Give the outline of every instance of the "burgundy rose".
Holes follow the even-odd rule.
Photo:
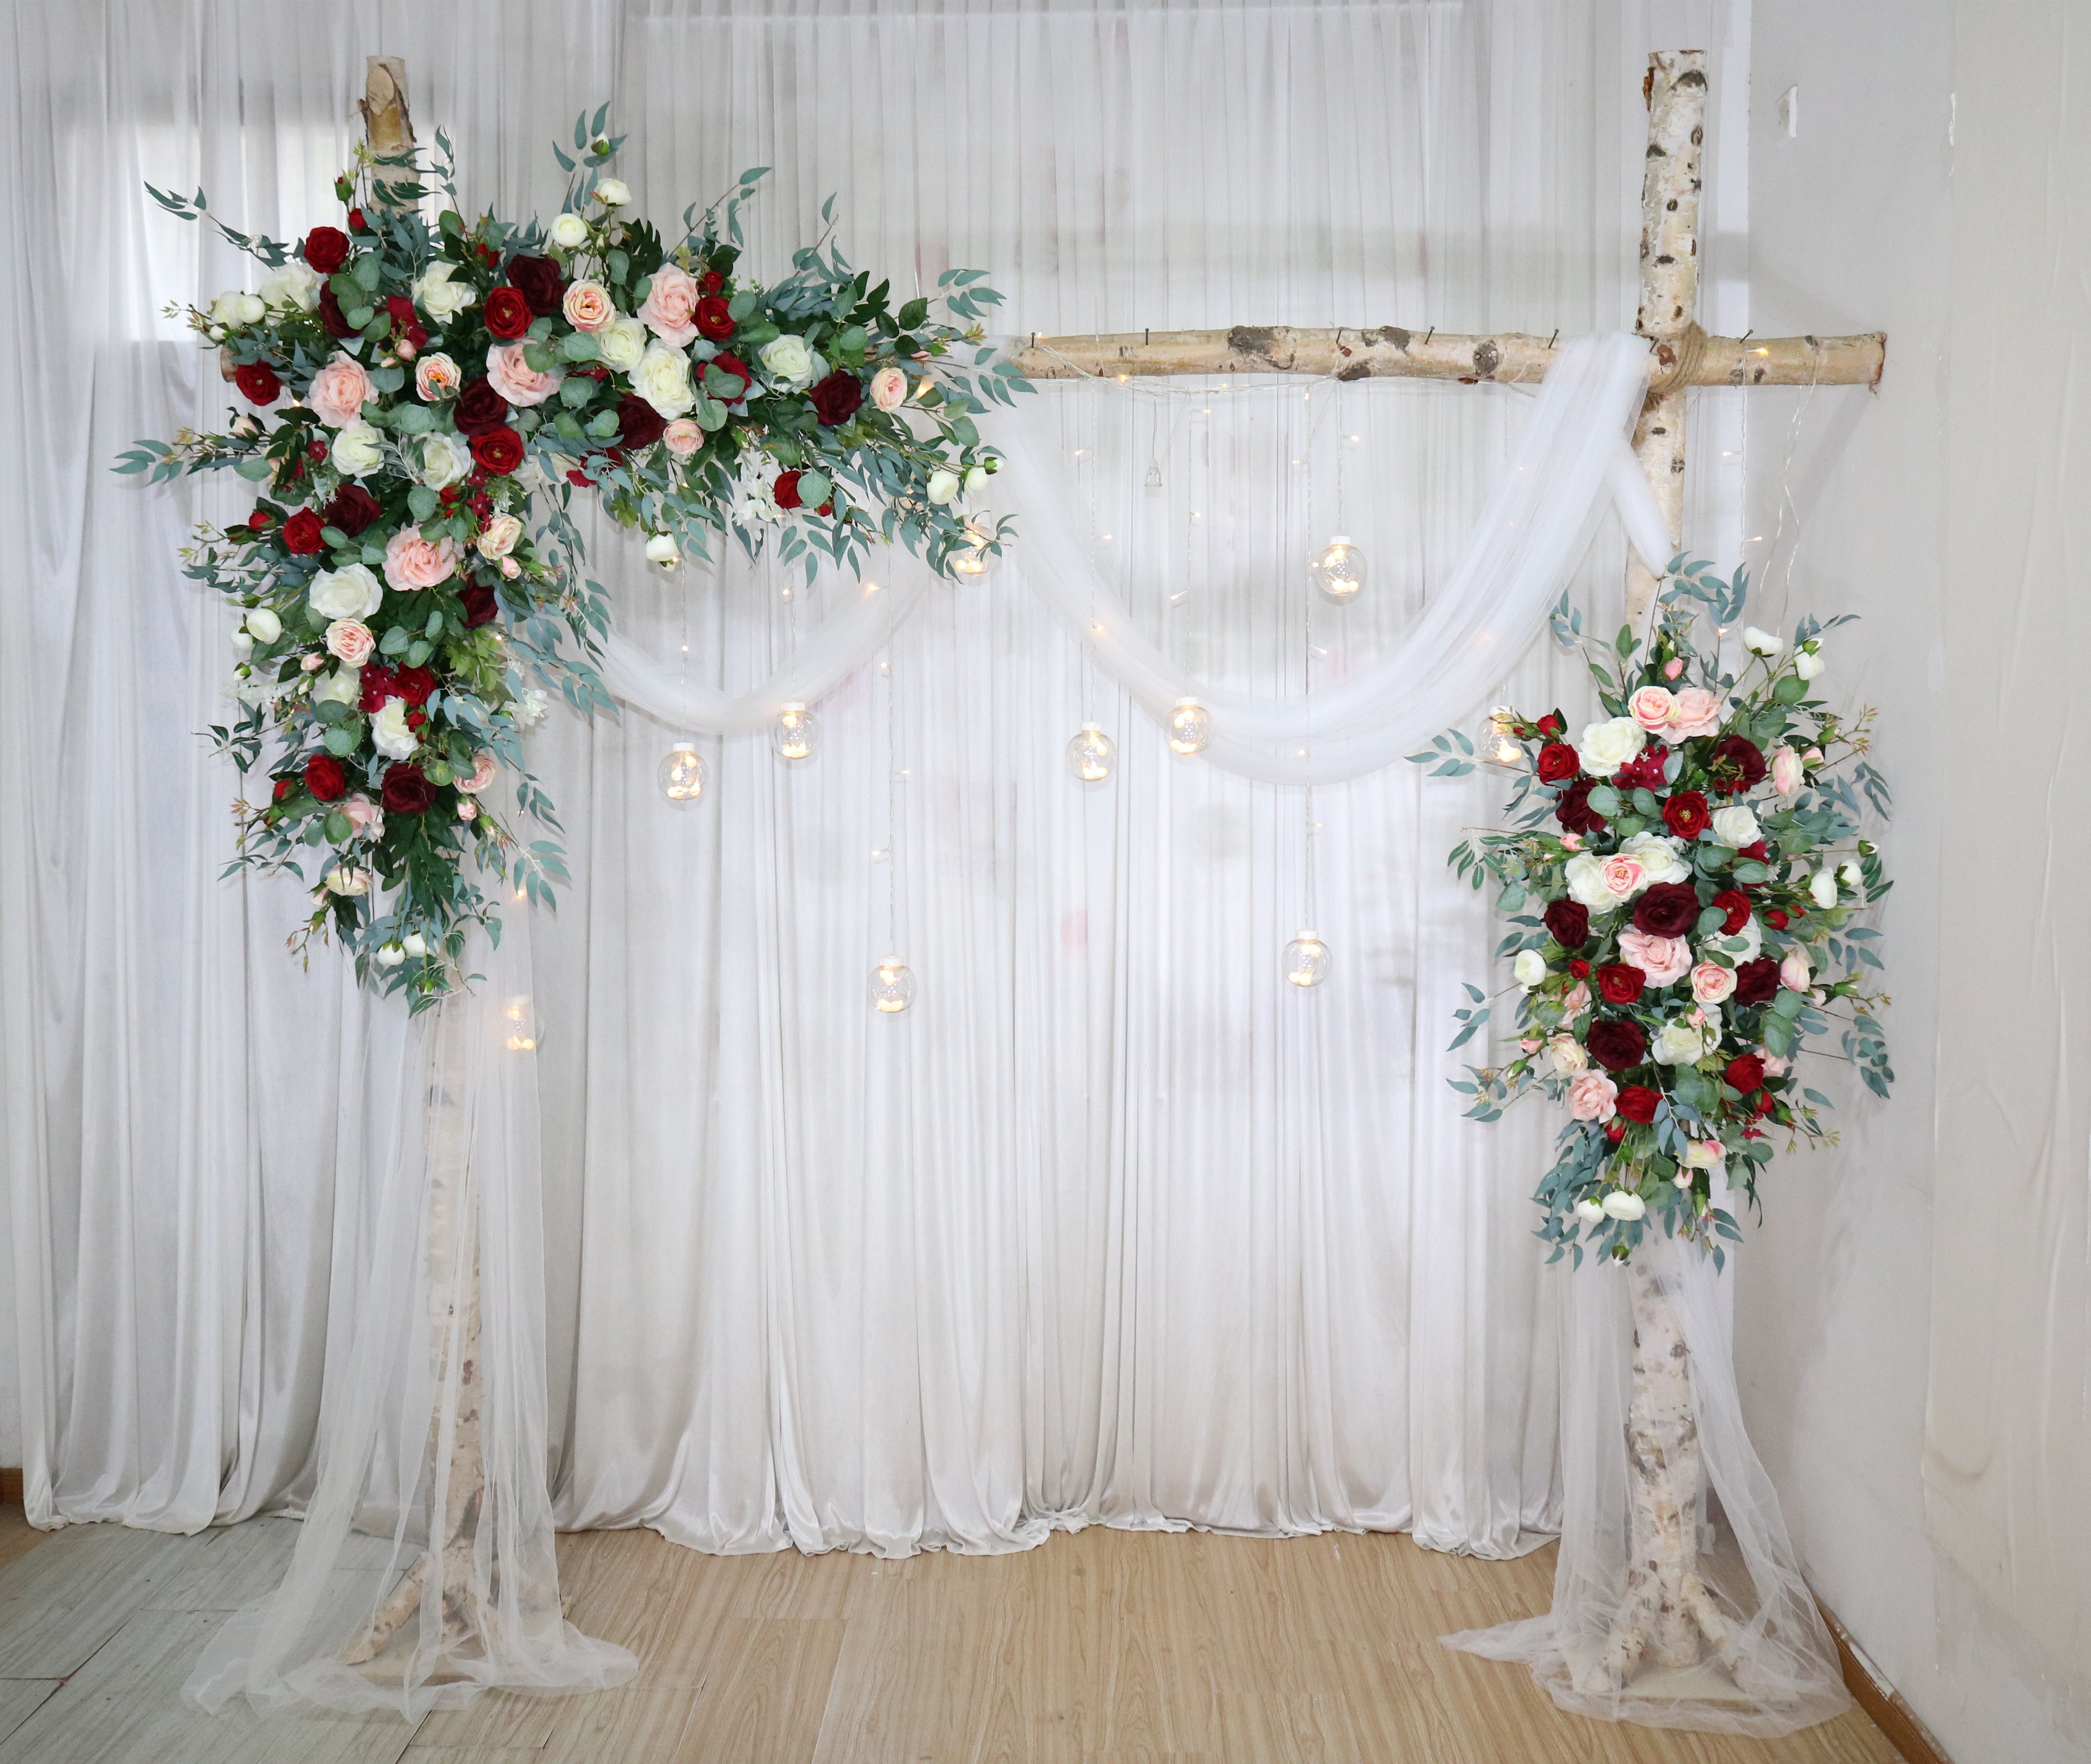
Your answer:
[[[558,263],[546,257],[518,257],[507,266],[507,281],[523,295],[533,316],[549,316],[559,312],[567,283]]]
[[[1759,1088],[1764,1082],[1765,1069],[1762,1059],[1755,1053],[1745,1052],[1731,1060],[1725,1069],[1724,1076],[1727,1083],[1739,1092],[1745,1095]]]
[[[1757,786],[1766,776],[1766,764],[1761,751],[1754,743],[1741,735],[1729,735],[1716,744],[1708,763],[1709,775],[1714,788],[1727,794],[1739,794]]]
[[[811,399],[820,422],[826,426],[835,426],[847,421],[860,407],[863,399],[862,383],[856,374],[839,370],[822,379],[812,389]]]
[[[1537,757],[1537,772],[1541,781],[1550,784],[1557,783],[1574,777],[1580,769],[1580,760],[1576,750],[1567,743],[1551,742],[1542,747]]]
[[[619,439],[629,449],[645,446],[660,440],[665,432],[665,419],[643,398],[634,394],[627,393],[620,397],[616,407]]]
[[[408,762],[393,764],[385,774],[382,791],[382,805],[389,814],[416,815],[425,812],[436,801],[436,787],[427,780],[418,764]]]
[[[794,470],[780,474],[773,484],[773,497],[780,510],[789,510],[799,509],[803,506],[798,487],[801,474],[799,471]]]
[[[360,484],[351,483],[338,491],[328,504],[324,512],[324,523],[352,537],[360,534],[381,515],[381,507],[372,493]]]
[[[518,470],[524,460],[524,446],[521,438],[513,428],[502,425],[472,437],[469,447],[475,462],[490,476],[502,476]]]
[[[346,794],[347,784],[344,769],[339,761],[330,755],[321,754],[308,759],[304,769],[304,781],[307,789],[316,799],[323,802],[337,801]]]
[[[326,284],[321,286],[318,304],[318,314],[325,329],[337,339],[346,339],[357,334],[356,329],[348,323],[331,285]]]
[[[295,512],[285,523],[282,536],[287,549],[295,555],[313,555],[320,553],[325,546],[321,518],[308,507]]]
[[[1642,969],[1629,964],[1609,964],[1597,969],[1596,976],[1601,996],[1608,1003],[1623,1005],[1633,1003],[1640,997],[1646,983],[1646,975]]]
[[[1647,1036],[1640,1023],[1626,1018],[1604,1018],[1594,1022],[1586,1036],[1585,1043],[1589,1053],[1609,1071],[1619,1072],[1642,1064],[1647,1051]]]
[[[1737,1004],[1745,1005],[1762,1005],[1775,997],[1779,987],[1778,965],[1770,957],[1762,957],[1740,965],[1735,970],[1735,988],[1733,996]]]
[[[745,396],[752,383],[752,376],[745,364],[731,354],[722,353],[713,358],[707,366],[725,374],[737,376],[741,383],[738,390],[725,395],[726,402],[735,402]]]
[[[468,437],[484,433],[507,424],[510,407],[487,379],[479,378],[468,382],[461,389],[451,418],[459,432]]]
[[[1702,792],[1694,790],[1675,793],[1663,803],[1662,819],[1668,831],[1680,838],[1694,841],[1709,826],[1710,813],[1706,799]]]
[[[1716,894],[1710,904],[1722,910],[1726,915],[1722,929],[1722,936],[1732,936],[1740,933],[1750,916],[1751,904],[1748,896],[1738,888],[1729,888]]]
[[[1589,807],[1588,798],[1596,781],[1580,777],[1561,794],[1554,814],[1564,831],[1586,836],[1601,833],[1608,823]]]
[[[1546,930],[1559,944],[1568,951],[1581,948],[1589,938],[1589,910],[1580,903],[1565,898],[1550,902],[1541,916]]]
[[[516,288],[504,286],[494,288],[487,297],[485,322],[490,334],[501,340],[511,341],[523,338],[528,332],[533,316],[528,299]]]
[[[322,275],[330,275],[340,269],[347,260],[350,247],[349,239],[340,230],[327,226],[312,229],[304,243],[304,257],[309,269]]]
[[[736,327],[727,300],[714,295],[699,299],[695,312],[696,326],[701,336],[712,342],[723,342],[731,338]]]
[[[498,604],[494,589],[485,586],[475,585],[465,588],[459,596],[465,612],[466,628],[474,628],[493,622],[498,615]]]
[[[1655,884],[1648,888],[1636,903],[1633,920],[1636,928],[1650,936],[1673,939],[1688,935],[1696,925],[1701,908],[1696,891],[1689,884]]]
[[[1644,1125],[1652,1123],[1661,1099],[1661,1093],[1654,1089],[1641,1086],[1628,1086],[1620,1089],[1615,1100],[1615,1108],[1617,1113],[1628,1120]]]
[[[280,395],[282,385],[277,374],[266,364],[258,362],[240,365],[235,371],[235,382],[242,394],[251,402],[258,406],[265,406],[274,402]]]

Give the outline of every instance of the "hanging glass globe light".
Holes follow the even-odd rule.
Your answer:
[[[500,1030],[506,1048],[515,1052],[534,1052],[538,1046],[541,1028],[533,1003],[529,995],[515,995],[508,999],[502,1007]]]
[[[1188,755],[1201,752],[1210,739],[1210,715],[1196,699],[1186,698],[1178,700],[1167,721],[1168,745],[1177,753]]]
[[[973,522],[968,522],[965,530],[971,544],[951,555],[951,568],[955,576],[964,580],[977,579],[985,575],[1000,559],[986,548],[991,536]]]
[[[1347,536],[1334,536],[1311,570],[1316,587],[1325,599],[1341,605],[1356,598],[1365,585],[1365,561],[1362,552]]]
[[[1285,979],[1292,984],[1304,988],[1318,985],[1327,976],[1331,957],[1327,946],[1312,931],[1302,929],[1286,947],[1284,953]]]
[[[870,987],[871,1002],[878,1013],[890,1014],[904,1012],[914,1000],[916,984],[911,971],[899,956],[889,956],[881,958],[872,972]]]
[[[659,764],[656,774],[660,789],[670,802],[683,807],[701,798],[707,780],[707,764],[692,742],[683,741],[673,745]]]
[[[1097,724],[1084,723],[1076,735],[1070,740],[1066,750],[1067,762],[1075,776],[1085,784],[1100,782],[1110,777],[1114,760],[1114,744]]]
[[[795,702],[786,704],[773,735],[774,750],[780,759],[791,764],[804,760],[813,755],[817,741],[818,728],[817,721],[803,703]]]

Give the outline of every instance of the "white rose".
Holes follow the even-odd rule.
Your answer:
[[[644,323],[634,316],[620,316],[595,334],[599,362],[613,372],[629,375],[640,364],[650,336]]]
[[[317,573],[312,580],[308,596],[310,607],[330,622],[343,619],[365,619],[379,609],[384,588],[369,568],[359,563]]]
[[[1654,1036],[1650,1050],[1650,1057],[1658,1063],[1673,1065],[1693,1064],[1701,1057],[1706,1044],[1702,1030],[1687,1022],[1677,1022],[1665,1025]]]
[[[1604,881],[1602,858],[1586,851],[1571,858],[1565,868],[1565,880],[1571,899],[1593,911],[1607,910],[1618,904]]]
[[[1751,808],[1736,804],[1714,810],[1710,818],[1711,828],[1717,840],[1724,845],[1738,850],[1757,841],[1761,836],[1761,829]]]
[[[1612,1218],[1626,1223],[1640,1220],[1645,1214],[1645,1204],[1637,1195],[1623,1190],[1613,1190],[1606,1194],[1602,1203],[1602,1212]]]
[[[1586,1069],[1588,1064],[1588,1056],[1585,1049],[1572,1035],[1563,1034],[1554,1036],[1547,1044],[1547,1052],[1556,1070],[1565,1074]]]
[[[928,480],[927,489],[928,498],[933,504],[942,505],[950,502],[959,491],[960,481],[958,475],[949,470],[941,468],[932,472]]]
[[[505,514],[495,517],[485,527],[476,541],[476,548],[482,556],[490,560],[504,557],[510,553],[521,534],[523,523],[517,516]]]
[[[569,212],[563,213],[555,219],[550,230],[551,243],[563,249],[571,250],[585,243],[588,230],[587,224],[579,215]]]
[[[423,275],[412,284],[410,291],[415,301],[440,325],[445,325],[479,299],[476,290],[468,283],[455,282],[451,279],[460,266],[444,259],[432,262]]]
[[[244,622],[247,630],[258,642],[265,644],[274,642],[282,634],[281,619],[272,609],[259,607],[248,612]]]
[[[1646,734],[1632,717],[1617,717],[1585,726],[1577,751],[1583,768],[1594,777],[1610,777],[1640,753],[1646,742]]]
[[[382,443],[380,431],[366,421],[356,418],[342,427],[334,436],[330,458],[336,469],[346,475],[359,477],[378,470],[382,462]]]
[[[460,437],[450,433],[431,433],[422,437],[419,447],[420,463],[416,475],[424,486],[439,490],[459,482],[472,471],[474,463],[468,445]]]
[[[1815,873],[1809,884],[1809,891],[1817,908],[1826,910],[1835,906],[1838,897],[1838,880],[1834,870],[1826,867]]]
[[[316,681],[310,695],[315,702],[331,701],[348,704],[356,704],[360,695],[360,669],[338,666],[323,679]]]
[[[673,536],[664,533],[653,535],[647,541],[644,552],[648,561],[664,567],[671,567],[680,561],[679,549]]]
[[[597,183],[594,192],[594,199],[606,207],[617,207],[627,204],[631,201],[630,191],[625,183],[616,179],[602,179]]]
[[[787,332],[763,346],[759,353],[761,364],[772,381],[784,389],[795,391],[810,385],[816,377],[819,362],[803,338]]]
[[[657,339],[649,344],[631,376],[634,391],[666,419],[684,415],[695,407],[696,400],[692,381],[689,361],[683,352]]]
[[[1746,628],[1744,635],[1745,647],[1754,653],[1766,656],[1777,656],[1783,648],[1783,640],[1778,635],[1766,632],[1753,626]]]
[[[977,494],[986,485],[989,475],[984,466],[976,465],[967,471],[964,480],[964,488],[968,494]]]
[[[371,721],[371,735],[373,746],[381,753],[395,759],[404,759],[413,755],[418,741],[407,721],[407,707],[403,699],[390,697]]]
[[[296,310],[311,312],[317,308],[319,300],[320,278],[302,262],[291,259],[263,280],[258,293],[265,305],[284,311]]]
[[[1679,842],[1673,838],[1645,831],[1632,836],[1620,845],[1621,854],[1634,857],[1643,865],[1647,884],[1677,883],[1690,880],[1691,868],[1679,856]]]
[[[1804,649],[1796,653],[1794,660],[1795,673],[1803,681],[1812,681],[1821,673],[1824,665],[1824,660],[1819,652],[1810,649]]]
[[[425,957],[427,953],[427,946],[425,937],[420,932],[410,932],[402,940],[404,953],[409,957],[418,958]]]
[[[1601,1223],[1607,1215],[1603,1204],[1594,1198],[1585,1197],[1576,1202],[1573,1211],[1576,1217],[1584,1224],[1595,1224]]]
[[[1516,982],[1528,990],[1541,983],[1546,977],[1547,969],[1543,956],[1537,949],[1527,949],[1519,952],[1513,963],[1513,973]]]
[[[1863,868],[1856,860],[1842,864],[1839,871],[1839,876],[1844,886],[1856,891],[1863,884]]]

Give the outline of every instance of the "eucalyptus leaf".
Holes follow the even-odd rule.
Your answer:
[[[361,741],[361,728],[343,724],[331,726],[326,729],[323,740],[329,751],[338,757],[346,757],[356,751]]]

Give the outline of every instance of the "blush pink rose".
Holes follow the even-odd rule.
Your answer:
[[[418,394],[425,402],[436,402],[456,396],[461,384],[461,374],[455,361],[448,355],[439,352],[421,359],[416,368],[416,384]]]
[[[418,590],[433,587],[451,576],[460,554],[455,540],[447,537],[436,543],[424,538],[417,529],[410,527],[397,531],[387,543],[384,569],[388,584],[398,590]]]
[[[345,355],[338,354],[313,377],[306,400],[323,424],[337,429],[357,419],[362,406],[374,395],[369,376],[361,364]]]
[[[873,402],[879,410],[890,411],[898,408],[904,402],[908,392],[908,383],[904,372],[896,368],[889,367],[880,369],[873,377],[869,389]]]
[[[1673,695],[1666,687],[1651,685],[1640,687],[1632,696],[1628,703],[1628,712],[1645,731],[1651,734],[1664,734],[1672,722],[1675,703]]]
[[[1671,725],[1665,731],[1665,738],[1674,742],[1716,734],[1721,727],[1720,700],[1715,694],[1702,687],[1687,687],[1674,695]]]
[[[1691,971],[1692,958],[1688,941],[1684,938],[1663,938],[1630,927],[1619,934],[1621,960],[1642,970],[1650,987],[1661,987],[1674,983]]]
[[[607,290],[595,281],[584,280],[571,283],[564,295],[562,309],[566,318],[576,329],[591,333],[601,330],[616,317],[615,309]]]
[[[673,264],[664,264],[653,273],[649,295],[635,315],[662,340],[679,349],[688,347],[698,335],[693,317],[700,295],[696,282],[684,271]]]
[[[1812,976],[1812,969],[1806,955],[1798,949],[1789,952],[1780,965],[1780,982],[1787,990],[1805,993],[1809,989]]]
[[[564,377],[563,370],[557,368],[541,373],[529,367],[524,357],[523,345],[494,345],[489,348],[487,359],[488,379],[493,388],[511,406],[532,407],[543,402],[556,393]]]
[[[1647,883],[1646,870],[1639,859],[1621,852],[1605,858],[1600,867],[1600,876],[1607,891],[1618,899],[1625,899],[1639,892]]]
[[[1610,1119],[1615,1112],[1619,1086],[1602,1072],[1587,1069],[1578,1073],[1571,1079],[1567,1093],[1569,1112],[1572,1118],[1581,1121],[1600,1121]]]
[[[1582,849],[1583,842],[1581,837],[1575,833],[1565,833],[1561,837],[1561,843],[1564,850],[1576,851]]]
[[[382,810],[366,794],[357,793],[339,805],[350,821],[354,833],[375,839],[382,837],[385,823]]]
[[[493,781],[498,771],[498,762],[491,752],[481,750],[474,755],[474,770],[470,775],[455,781],[455,787],[461,791],[475,794],[485,789]]]
[[[1663,671],[1666,679],[1675,681],[1684,672],[1685,662],[1681,657],[1674,657],[1664,665]]]
[[[679,458],[688,458],[694,454],[704,444],[704,431],[692,419],[679,418],[666,424],[663,437],[670,452]]]
[[[1699,963],[1691,971],[1691,982],[1693,995],[1701,1004],[1717,1005],[1725,1001],[1735,990],[1734,970],[1711,962]]]
[[[1591,1004],[1591,996],[1587,984],[1579,981],[1563,995],[1561,1001],[1564,1022],[1571,1022],[1589,1010]]]
[[[358,620],[345,619],[331,622],[326,630],[326,646],[336,658],[349,667],[360,669],[373,652],[377,641],[369,629]]]
[[[1775,791],[1780,797],[1791,797],[1800,789],[1804,781],[1804,765],[1800,756],[1788,746],[1782,744],[1770,756],[1770,777]]]

